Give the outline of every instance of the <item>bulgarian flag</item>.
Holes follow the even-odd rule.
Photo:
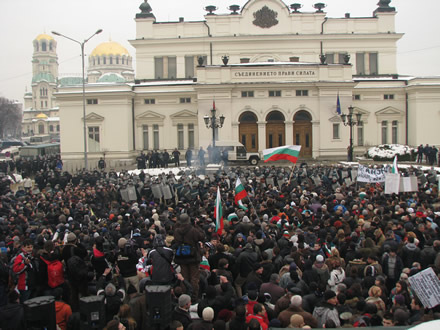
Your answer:
[[[397,155],[395,155],[394,159],[391,173],[399,174],[397,173],[399,173],[397,163]]]
[[[222,208],[220,191],[219,186],[217,190],[217,194],[214,211],[215,215],[216,223],[216,231],[220,236],[221,234],[224,226],[223,219]]]
[[[242,184],[240,179],[237,177],[235,185],[235,203],[242,209],[246,211],[249,210],[243,205],[242,201],[245,197],[249,196],[248,195]]]
[[[288,146],[284,146],[273,148],[263,150],[263,152],[264,162],[282,160],[287,160],[293,163],[296,163],[298,159],[301,147],[302,146],[296,145],[292,145]]]

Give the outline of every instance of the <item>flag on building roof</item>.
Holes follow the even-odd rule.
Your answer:
[[[223,221],[222,207],[221,200],[221,196],[219,187],[218,186],[217,192],[217,196],[216,198],[214,211],[216,222],[216,231],[220,236],[222,232],[224,224]]]
[[[342,114],[340,100],[339,95],[339,91],[337,97],[337,101],[336,110],[338,115],[341,115]]]
[[[235,185],[235,195],[234,200],[235,198],[235,203],[242,209],[246,211],[249,210],[243,205],[242,201],[244,198],[248,196],[248,195],[244,187],[241,182],[241,180],[237,177]]]
[[[291,145],[289,146],[284,146],[273,148],[263,150],[263,152],[264,162],[282,160],[287,160],[293,163],[296,163],[298,159],[301,147],[300,145]]]
[[[399,173],[397,163],[397,155],[395,155],[393,163],[392,170],[391,172],[397,174]]]

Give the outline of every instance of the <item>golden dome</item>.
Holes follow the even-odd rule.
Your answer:
[[[53,40],[54,38],[52,36],[45,34],[41,34],[37,36],[36,39],[37,40],[39,41],[43,39],[49,40]]]
[[[39,114],[35,117],[38,119],[47,119],[48,117],[48,116],[42,113]]]
[[[125,48],[117,42],[110,41],[108,42],[104,42],[99,45],[92,51],[91,56],[115,55],[123,56],[122,55],[130,56],[130,55],[126,48]]]

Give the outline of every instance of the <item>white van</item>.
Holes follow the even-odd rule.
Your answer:
[[[215,142],[216,148],[220,148],[220,149],[228,151],[228,161],[248,161],[252,165],[257,165],[261,158],[260,153],[256,152],[248,152],[243,144],[239,142],[235,141],[228,141],[222,140]]]
[[[20,149],[17,147],[11,147],[1,150],[0,155],[0,161],[8,161],[13,159],[17,160],[20,157],[19,154]]]

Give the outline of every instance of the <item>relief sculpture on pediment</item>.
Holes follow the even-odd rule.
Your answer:
[[[278,13],[266,6],[259,10],[254,13],[254,19],[253,24],[262,28],[269,28],[278,24],[279,21],[277,19]]]

